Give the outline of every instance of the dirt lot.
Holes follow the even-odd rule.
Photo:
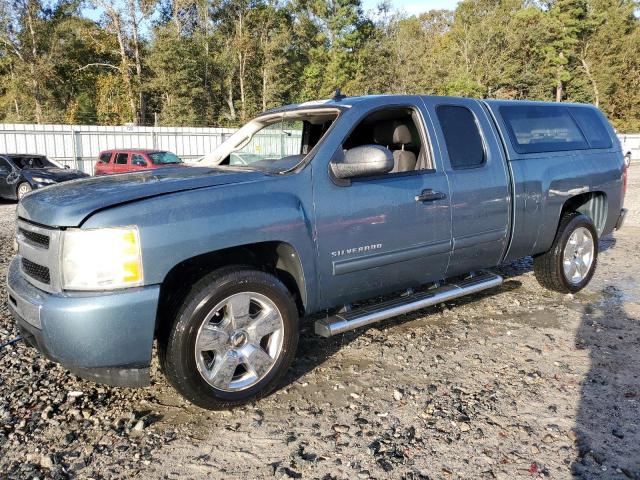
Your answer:
[[[498,289],[328,340],[315,337],[309,327],[303,330],[298,358],[283,388],[261,402],[229,412],[207,412],[186,404],[172,391],[154,366],[152,386],[143,390],[115,389],[80,380],[19,342],[0,351],[0,478],[123,478],[139,475],[143,478],[379,478],[433,479],[466,478],[640,478],[640,244],[640,167],[633,167],[626,205],[631,210],[625,229],[601,240],[599,269],[589,288],[572,297],[548,292],[537,285],[527,259],[499,270],[509,279]],[[0,282],[11,254],[15,204],[0,202]],[[2,288],[0,305],[0,344],[16,336]]]

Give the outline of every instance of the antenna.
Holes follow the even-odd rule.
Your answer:
[[[346,98],[347,98],[347,96],[341,93],[341,89],[340,88],[336,88],[333,98],[334,101],[338,102]]]

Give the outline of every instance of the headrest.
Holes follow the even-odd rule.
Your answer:
[[[408,127],[404,124],[399,124],[394,127],[393,133],[392,144],[400,144],[404,145],[412,143],[412,136],[410,131]]]
[[[392,145],[404,145],[412,143],[412,136],[410,131],[406,124],[398,123],[390,121],[377,123],[374,128],[374,143],[387,146]]]

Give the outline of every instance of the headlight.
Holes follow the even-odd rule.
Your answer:
[[[122,228],[88,229],[69,229],[64,232],[61,259],[62,285],[65,290],[107,290],[138,286],[142,285],[144,280],[139,235],[137,227],[124,227]]]
[[[54,180],[49,178],[37,177],[32,177],[32,179],[35,183],[44,184],[51,184],[58,183]]]

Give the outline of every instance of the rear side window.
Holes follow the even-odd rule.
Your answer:
[[[436,112],[444,135],[451,166],[454,169],[461,169],[472,168],[480,166],[484,163],[485,157],[485,153],[481,136],[476,121],[474,114],[466,107],[446,105],[437,106]]]
[[[502,106],[499,110],[506,124],[514,149],[519,153],[532,153],[588,149],[589,145],[566,107],[522,105],[524,106]]]
[[[115,164],[127,164],[128,154],[129,153],[118,153],[115,159]]]
[[[111,156],[111,152],[104,152],[100,155],[99,160],[102,163],[109,163]]]
[[[612,143],[611,138],[607,129],[603,123],[602,117],[596,113],[597,112],[590,108],[578,107],[572,107],[569,111],[578,124],[587,140],[591,148],[612,148]]]

